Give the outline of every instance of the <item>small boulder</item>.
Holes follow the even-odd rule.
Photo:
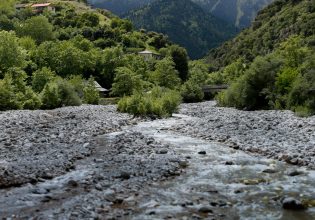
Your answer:
[[[283,209],[296,210],[302,210],[306,208],[300,201],[295,199],[291,197],[288,197],[283,199],[282,204]]]
[[[198,154],[202,155],[206,155],[206,151],[199,151]]]

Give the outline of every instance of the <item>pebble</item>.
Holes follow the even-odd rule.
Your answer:
[[[302,203],[298,200],[295,199],[291,197],[288,197],[283,199],[282,204],[283,209],[296,210],[301,210],[305,209],[305,208]]]

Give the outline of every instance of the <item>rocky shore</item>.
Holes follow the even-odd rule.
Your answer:
[[[0,114],[0,187],[18,186],[22,184],[30,182],[34,183],[42,179],[50,179],[56,176],[63,174],[73,168],[76,160],[84,158],[91,154],[95,136],[119,130],[121,127],[134,122],[131,117],[125,114],[118,114],[114,106],[83,106],[79,107],[69,107],[48,111],[7,111]]]
[[[211,101],[194,104],[183,104],[180,109],[180,113],[194,117],[194,119],[182,124],[178,124],[172,129],[190,136],[199,137],[206,140],[210,140],[224,143],[235,149],[238,149],[286,162],[290,164],[304,166],[315,169],[315,116],[307,118],[296,117],[292,111],[242,111],[231,108],[223,108],[217,107],[215,102]]]

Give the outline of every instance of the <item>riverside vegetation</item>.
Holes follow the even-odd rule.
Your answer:
[[[159,102],[155,103],[154,112],[157,116],[169,115],[175,110],[180,102],[181,84],[193,76],[193,71],[207,73],[200,63],[200,68],[188,69],[188,58],[186,50],[169,42],[165,36],[154,32],[135,31],[128,20],[122,20],[103,10],[93,10],[78,1],[53,1],[56,12],[45,11],[41,14],[35,13],[29,8],[15,11],[15,3],[32,3],[32,1],[17,1],[11,0],[0,3],[1,14],[0,21],[0,110],[21,109],[51,109],[66,106],[77,106],[83,103],[92,104],[98,104],[100,96],[93,83],[94,79],[107,89],[112,89],[112,95],[119,97],[130,96],[136,94],[133,98],[139,98],[138,102],[142,102],[150,91],[159,91]],[[163,59],[146,61],[136,53],[147,48],[160,53]],[[137,112],[126,107],[118,109],[139,115],[144,111]],[[119,106],[123,106],[127,98],[123,98]],[[147,103],[143,103],[146,108],[150,108]],[[147,110],[143,112],[152,112],[152,110]]]
[[[215,96],[219,105],[249,110],[266,109],[288,109],[296,111],[303,117],[315,113],[314,45],[315,3],[311,0],[300,1],[296,0],[286,1],[278,0],[259,12],[251,27],[243,31],[237,37],[210,51],[208,57],[198,61],[190,61],[185,49],[169,41],[167,37],[159,33],[134,30],[130,21],[117,18],[107,11],[91,9],[78,1],[54,1],[56,13],[46,11],[40,15],[32,12],[31,9],[15,10],[15,3],[28,1],[11,1],[1,2],[0,33],[0,110],[21,109],[50,109],[63,106],[99,103],[99,95],[93,84],[94,79],[104,87],[111,90],[111,95],[121,98],[118,104],[118,110],[136,115],[148,115],[156,117],[169,116],[174,112],[181,101],[188,102],[202,101],[204,97],[201,85],[210,84],[226,84],[230,85],[228,90]],[[161,59],[144,60],[137,52],[145,49],[149,49],[161,55]]]
[[[234,107],[241,109],[253,110],[262,109],[289,109],[297,112],[301,115],[307,116],[315,113],[315,97],[314,93],[315,85],[315,46],[315,1],[311,0],[289,0],[291,1],[278,0],[259,12],[257,17],[250,28],[245,30],[233,40],[227,42],[218,48],[210,51],[209,55],[204,60],[219,71],[210,74],[209,83],[226,83],[230,85],[229,89],[217,96],[217,100],[220,105]]]

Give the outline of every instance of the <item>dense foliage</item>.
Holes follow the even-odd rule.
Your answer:
[[[216,68],[220,68],[230,64],[236,60],[242,58],[251,63],[257,56],[263,56],[271,52],[277,48],[289,37],[293,35],[300,35],[304,40],[303,45],[314,45],[315,37],[314,39],[315,31],[315,0],[277,0],[259,12],[251,27],[241,32],[238,36],[215,49],[211,50],[209,54],[206,58],[207,62],[213,64]]]
[[[196,4],[189,0],[157,0],[152,3],[140,9],[127,13],[125,16],[133,22],[137,28],[142,28],[167,34],[172,41],[186,48],[191,58],[199,58],[205,55],[208,50],[217,46],[224,41],[230,38],[236,34],[236,28],[232,25],[230,25],[206,12]]]
[[[21,109],[50,109],[65,106],[75,106],[83,103],[92,104],[98,104],[100,100],[100,92],[96,87],[96,80],[102,87],[112,90],[110,95],[118,97],[134,96],[136,94],[147,98],[147,93],[157,86],[160,86],[161,93],[153,92],[155,98],[162,106],[160,110],[157,105],[153,113],[148,111],[148,115],[155,113],[160,116],[170,115],[176,108],[179,103],[178,92],[180,85],[188,78],[188,57],[185,49],[173,44],[163,35],[155,32],[135,31],[130,21],[120,19],[105,11],[100,10],[96,11],[91,9],[80,1],[53,1],[56,12],[47,9],[42,12],[33,11],[29,6],[18,10],[14,9],[16,3],[35,3],[31,0],[0,2],[1,17],[0,21],[0,110]],[[157,54],[161,54],[161,59],[147,59],[139,55],[138,52],[146,49],[151,50]]]
[[[179,92],[173,90],[167,89],[163,89],[160,87],[154,87],[150,92],[144,93],[136,93],[130,97],[124,97],[119,101],[118,106],[118,110],[136,115],[136,116],[143,115],[147,115],[153,117],[165,117],[170,115],[177,110],[177,108],[181,101],[181,97]]]
[[[315,46],[314,42],[315,38],[315,2],[310,0],[292,0],[288,1],[278,0],[260,12],[252,25],[249,29],[243,31],[240,35],[216,49],[211,51],[206,60],[214,71],[210,73],[207,79],[207,84],[226,84],[230,85],[228,90],[219,94],[217,98],[219,105],[234,107],[241,109],[251,110],[264,109],[290,109],[295,111],[301,115],[310,115],[315,114],[314,98],[315,94],[314,62]]]

